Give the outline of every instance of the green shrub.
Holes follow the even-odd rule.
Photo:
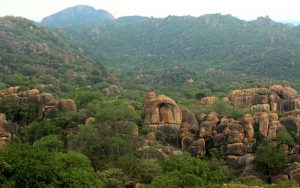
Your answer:
[[[68,143],[70,148],[82,152],[89,157],[92,162],[93,166],[96,170],[100,170],[109,168],[117,162],[120,157],[125,156],[129,154],[133,154],[135,150],[135,145],[133,142],[133,137],[127,134],[122,134],[118,132],[102,125],[94,125],[87,125],[82,127],[77,135],[74,136]]]
[[[135,172],[135,177],[134,177],[137,182],[145,183],[147,184],[151,183],[152,179],[156,176],[160,175],[162,173],[162,169],[158,162],[156,160],[152,159],[143,159],[145,160],[141,160],[136,167]]]
[[[104,108],[104,109],[96,114],[96,118],[97,122],[104,123],[104,122],[121,121],[130,121],[135,122],[137,123],[141,121],[141,117],[139,113],[137,111],[130,109],[126,108],[128,107],[124,105],[119,105],[117,106],[112,106]]]
[[[62,139],[57,135],[49,135],[44,137],[43,137],[40,139],[36,141],[35,141],[34,145],[35,147],[39,147],[47,149],[49,151],[63,151],[64,147],[64,143]]]
[[[50,135],[54,135],[60,133],[61,129],[58,125],[56,125],[54,121],[50,119],[44,119],[44,120],[36,122],[29,124],[29,126],[25,127],[23,137],[22,137],[26,142],[33,143],[37,140],[45,136]]]
[[[285,131],[281,131],[283,132],[279,132],[276,137],[276,140],[283,144],[289,144],[287,145],[291,146],[295,144],[294,137],[293,139],[292,135]]]
[[[0,101],[0,112],[5,114],[9,120],[11,120],[15,122],[19,122],[23,124],[26,124],[31,122],[37,119],[37,106],[31,103],[25,102],[23,101],[19,98],[13,95],[6,95],[8,96],[4,96]]]
[[[160,161],[160,164],[163,170],[163,174],[154,178],[151,184],[151,187],[159,187],[160,183],[162,187],[167,187],[168,183],[172,187],[204,187],[207,185],[215,184],[216,185],[220,184],[228,180],[228,177],[224,170],[226,169],[221,166],[223,165],[211,167],[205,160],[201,160],[190,156],[191,155],[183,154],[185,155],[171,157],[168,159]],[[164,180],[167,183],[163,183]]]
[[[11,186],[16,187],[103,187],[102,184],[93,171],[90,165],[90,162],[87,157],[82,154],[73,152],[65,153],[54,152],[52,153],[39,147],[34,147],[27,145],[10,145],[0,150],[0,165],[3,166],[3,161],[5,166],[4,170],[1,169],[0,184],[4,185],[7,187]]]
[[[97,173],[99,177],[102,181],[104,184],[105,188],[123,188],[125,183],[126,183],[127,179],[126,175],[125,174],[122,170],[122,169],[115,168],[111,168]]]
[[[255,153],[255,163],[258,169],[265,174],[268,180],[268,182],[271,177],[271,176],[281,172],[286,166],[288,161],[286,156],[282,151],[275,147],[270,142],[264,141],[257,149]]]

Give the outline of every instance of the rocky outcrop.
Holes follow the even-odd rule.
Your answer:
[[[8,95],[13,95],[20,98],[23,101],[34,104],[37,108],[37,116],[39,119],[48,118],[54,117],[54,116],[57,111],[66,112],[76,112],[77,110],[76,104],[75,104],[73,100],[69,99],[63,99],[59,101],[57,101],[55,97],[50,93],[40,93],[38,89],[33,89],[25,91],[21,89],[18,87],[11,87],[6,90],[0,91],[0,99]]]
[[[2,114],[1,112],[0,117],[0,148],[4,146],[10,142],[12,137],[12,136],[9,130],[8,123],[7,123],[5,114]]]
[[[180,125],[182,121],[182,114],[181,110],[174,101],[170,98],[164,95],[159,95],[157,96],[154,92],[150,92],[146,97],[144,100],[143,115],[145,124],[152,125],[158,125],[171,124]]]
[[[59,110],[62,112],[77,112],[77,107],[75,103],[72,99],[63,99],[59,101]]]
[[[200,100],[200,104],[203,105],[212,105],[219,99],[217,97],[213,96],[207,96],[209,97],[205,97]]]
[[[39,98],[39,102],[38,115],[39,119],[41,119],[45,117],[51,118],[52,116],[53,118],[57,110],[57,102],[55,98],[52,94],[48,93],[42,93]]]
[[[281,85],[275,85],[269,88],[254,88],[239,90],[230,91],[229,98],[230,101],[233,106],[247,105],[251,110],[256,111],[271,111],[286,112],[298,109],[300,109],[300,98],[297,93],[298,92],[286,84]]]

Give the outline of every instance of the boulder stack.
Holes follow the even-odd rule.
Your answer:
[[[275,85],[269,88],[254,88],[238,90],[231,91],[229,95],[229,99],[232,105],[234,106],[247,105],[251,110],[256,111],[271,111],[286,112],[298,109],[300,109],[300,98],[298,95],[296,90],[285,84],[281,85]]]

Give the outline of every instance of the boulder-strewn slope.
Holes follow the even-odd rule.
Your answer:
[[[278,108],[268,108],[266,113],[263,108],[255,108],[256,112],[252,114],[245,114],[241,119],[236,119],[220,116],[215,111],[208,114],[195,114],[192,112],[180,109],[172,99],[163,95],[157,95],[152,91],[145,97],[143,110],[144,122],[149,131],[147,137],[144,142],[144,147],[161,147],[166,149],[161,150],[159,156],[163,157],[167,153],[178,153],[178,149],[187,151],[196,157],[203,158],[211,154],[212,150],[219,151],[223,158],[239,177],[252,177],[261,178],[262,174],[257,170],[254,163],[255,151],[260,145],[262,138],[270,141],[274,146],[279,148],[288,158],[291,165],[279,175],[273,178],[275,183],[276,179],[295,180],[300,183],[299,174],[297,170],[299,170],[300,156],[299,144],[290,145],[279,142],[277,137],[279,133],[289,131],[299,136],[300,132],[299,126],[300,126],[299,112],[293,108],[283,108],[281,103],[278,103]],[[283,86],[275,85],[269,89],[265,88],[254,88],[230,92],[232,105],[246,104],[253,109],[253,105],[261,104],[261,101],[269,105],[269,95],[275,95],[284,100],[293,100],[297,96],[297,92],[287,85]],[[167,146],[158,146],[156,141],[163,138],[168,142]],[[269,110],[286,112],[285,117],[280,117],[276,113]],[[176,136],[180,140],[176,143]]]
[[[50,118],[54,117],[57,112],[61,112],[65,113],[70,112],[77,112],[77,107],[73,100],[67,99],[57,100],[53,94],[49,93],[40,93],[40,91],[36,89],[27,90],[25,91],[18,87],[11,87],[6,90],[0,91],[0,102],[3,100],[7,100],[10,96],[17,103],[21,100],[23,104],[27,104],[32,107],[33,111],[33,115],[32,115],[35,119],[40,120],[46,118]],[[18,117],[14,121],[12,119],[7,122],[6,115],[1,112],[0,117],[0,147],[5,145],[9,143],[13,138],[13,134],[15,134],[15,128],[13,128],[13,124],[17,121],[24,121],[17,116],[20,114],[12,114]],[[17,109],[11,109],[10,111],[16,110]],[[11,106],[13,108],[16,106]],[[32,110],[28,108],[27,110]],[[6,114],[9,115],[11,114]],[[22,125],[17,125],[20,126]]]
[[[74,85],[90,85],[109,79],[109,75],[101,64],[88,59],[81,54],[77,52],[72,48],[62,39],[54,33],[50,31],[46,28],[29,20],[17,17],[0,17],[0,78],[2,82],[10,86],[18,85],[21,86],[36,88],[41,84],[48,85],[50,84],[57,87],[63,87],[66,82],[69,86]]]

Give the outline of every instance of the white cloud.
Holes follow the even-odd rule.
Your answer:
[[[272,19],[279,20],[300,20],[299,1],[297,0],[287,0],[283,1],[279,0],[218,0],[0,0],[0,16],[9,15],[20,16],[28,18],[36,21],[40,20],[44,17],[68,7],[80,4],[90,5],[98,9],[104,9],[112,13],[116,17],[131,15],[151,16],[158,17],[165,17],[169,15],[186,15],[199,16],[204,14],[213,13],[231,14],[231,15],[236,16],[242,19],[251,20],[256,18],[259,16],[264,16],[269,15]]]

